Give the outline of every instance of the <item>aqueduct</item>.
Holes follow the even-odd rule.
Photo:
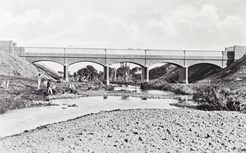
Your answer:
[[[104,67],[104,77],[107,84],[109,83],[109,66],[115,63],[127,62],[134,63],[141,66],[143,70],[143,77],[145,81],[149,81],[149,66],[158,63],[171,63],[181,67],[179,74],[179,81],[182,82],[188,83],[188,68],[191,66],[202,63],[206,63],[215,65],[222,68],[226,67],[227,59],[228,61],[226,51],[213,51],[191,50],[161,50],[139,49],[112,49],[90,48],[67,48],[45,47],[25,47],[21,53],[18,56],[25,59],[30,62],[46,61],[50,61],[58,63],[64,65],[64,79],[68,81],[68,66],[80,62],[92,62],[100,64]]]

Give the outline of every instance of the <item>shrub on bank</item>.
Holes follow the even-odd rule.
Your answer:
[[[193,95],[193,100],[199,104],[198,108],[200,109],[207,110],[221,110],[240,111],[244,111],[245,113],[245,105],[246,107],[245,100],[246,94],[242,91],[231,91],[228,89],[224,89],[220,87],[211,85],[213,86],[207,86],[203,88],[198,88],[196,92]]]

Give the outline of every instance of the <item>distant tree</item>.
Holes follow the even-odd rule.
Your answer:
[[[142,68],[140,67],[135,67],[130,70],[130,74],[132,75],[132,81],[136,82],[137,81],[141,81],[142,75],[141,77],[142,73]]]
[[[99,79],[99,74],[96,69],[92,66],[90,65],[88,65],[84,68],[80,69],[77,71],[77,75],[79,75],[79,79],[80,81],[85,80],[90,81]]]
[[[122,79],[120,80],[126,82],[129,80],[129,75],[130,67],[127,62],[123,62],[121,63],[120,64],[120,68],[117,69],[117,77]]]

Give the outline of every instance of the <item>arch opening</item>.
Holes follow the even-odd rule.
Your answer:
[[[103,81],[104,71],[104,65],[101,64],[96,62],[86,61],[79,61],[81,62],[70,63],[72,64],[68,65],[68,73],[69,79],[70,81],[79,82],[99,81]]]
[[[56,80],[60,80],[63,76],[63,66],[62,64],[57,62],[44,60],[42,60],[38,61],[32,62],[38,70],[42,72],[44,75],[48,76],[48,78],[50,77]]]
[[[140,64],[133,62],[128,62],[124,61],[126,62],[116,63],[109,66],[109,79],[111,83],[126,84],[136,84],[142,81],[143,80],[143,76],[142,74],[143,70],[143,66]]]
[[[215,74],[221,70],[221,67],[217,65],[210,63],[200,63],[192,65],[191,66],[187,68],[189,69],[188,70],[189,82],[195,82],[206,78],[214,74]]]
[[[175,63],[166,62],[168,63],[163,62],[162,63],[158,63],[154,64],[149,67],[149,79],[151,80],[164,81],[162,82],[175,83],[180,82],[179,78],[180,72],[180,71],[184,69],[182,66]]]

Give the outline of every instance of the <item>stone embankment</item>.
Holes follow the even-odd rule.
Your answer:
[[[7,137],[0,139],[0,144],[1,152],[50,152],[126,152],[201,152],[246,152],[246,115],[238,112],[234,112],[218,111],[210,112],[190,110],[179,110],[144,109],[142,110],[125,110],[106,112],[102,112],[95,114],[88,115],[67,121],[55,124],[43,126],[36,129],[15,136]]]

